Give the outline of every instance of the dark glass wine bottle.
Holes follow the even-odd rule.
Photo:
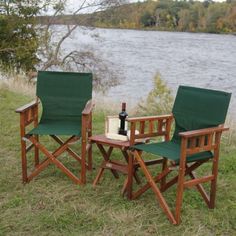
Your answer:
[[[119,114],[120,123],[119,134],[122,135],[127,135],[127,130],[125,130],[125,122],[126,118],[128,115],[126,111],[126,103],[122,103],[122,110]]]

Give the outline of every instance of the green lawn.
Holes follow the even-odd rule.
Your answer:
[[[4,89],[0,89],[0,184],[0,235],[187,235],[236,235],[236,148],[231,139],[231,146],[227,145],[227,137],[223,139],[223,145],[220,162],[216,208],[212,210],[208,209],[202,200],[199,193],[193,189],[185,191],[182,213],[182,224],[178,226],[171,225],[154,198],[152,191],[148,191],[137,200],[129,201],[120,194],[125,176],[115,179],[108,170],[102,179],[101,183],[94,189],[91,184],[96,175],[99,164],[102,160],[97,149],[93,148],[93,162],[96,169],[88,173],[88,184],[82,187],[76,185],[55,167],[51,165],[29,184],[23,185],[21,181],[21,169],[19,127],[19,116],[13,112],[18,107],[30,101],[30,98]],[[105,112],[100,112],[96,110],[94,114],[93,126],[95,134],[103,132]],[[169,203],[174,203],[175,189],[170,189],[165,194]],[[80,168],[64,155],[65,162],[75,171]],[[54,144],[45,139],[48,145],[52,147]],[[115,153],[115,157],[119,159],[119,153]]]

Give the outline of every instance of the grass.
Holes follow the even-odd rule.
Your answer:
[[[197,191],[192,189],[185,191],[182,213],[182,223],[179,227],[171,225],[157,203],[152,192],[148,191],[137,200],[129,201],[121,196],[120,192],[124,181],[124,175],[116,180],[107,170],[101,182],[95,189],[91,184],[96,175],[97,170],[102,159],[97,149],[93,148],[94,171],[88,173],[88,184],[82,187],[74,184],[52,164],[30,183],[25,185],[21,184],[21,170],[19,128],[19,117],[13,110],[31,100],[31,96],[10,91],[3,86],[0,90],[0,182],[0,235],[236,235],[236,229],[236,148],[232,139],[231,146],[227,145],[227,137],[224,138],[220,162],[216,208],[212,210],[208,209]],[[93,126],[94,135],[103,132],[106,112],[96,110],[94,114]],[[170,189],[165,194],[169,203],[174,205],[175,189]],[[66,163],[76,172],[78,168],[65,157]],[[46,139],[47,144],[52,147],[54,144]],[[119,158],[117,151],[113,157]]]

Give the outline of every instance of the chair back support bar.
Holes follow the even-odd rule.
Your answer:
[[[172,114],[168,115],[156,116],[143,117],[135,118],[129,118],[125,119],[130,123],[130,142],[132,146],[133,144],[134,146],[135,140],[159,136],[164,136],[165,140],[169,140],[169,135],[173,118]],[[134,131],[138,130],[139,132],[137,133]]]

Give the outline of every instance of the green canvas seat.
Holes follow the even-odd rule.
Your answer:
[[[57,120],[53,121],[49,120],[47,120],[43,122],[41,121],[39,125],[35,128],[30,131],[29,134],[48,135],[71,135],[80,136],[81,134],[81,121],[69,121]]]
[[[214,208],[215,204],[217,173],[218,175],[218,165],[221,135],[223,131],[228,130],[224,125],[231,96],[231,94],[226,92],[207,89],[185,86],[180,86],[178,89],[171,115],[144,117],[139,118],[137,117],[127,119],[130,123],[131,130],[130,141],[133,145],[135,139],[146,138],[151,138],[157,136],[164,136],[165,141],[156,143],[138,144],[131,147],[134,160],[129,162],[137,162],[141,168],[148,182],[137,191],[131,194],[134,200],[150,188],[153,190],[162,208],[170,221],[174,224],[180,224],[180,210],[182,205],[183,189],[195,186],[200,193],[209,208]],[[162,170],[157,176],[153,176],[147,166],[148,161],[146,155],[144,162],[143,152],[159,156],[159,163],[162,163]],[[163,192],[177,183],[176,205],[175,212],[172,213],[161,192]],[[193,171],[209,160],[212,160],[212,174],[197,178]],[[210,194],[209,196],[201,184],[206,182],[210,182]],[[168,175],[177,167],[178,171],[177,176],[167,180]],[[171,124],[172,120],[176,121],[173,136],[170,138]],[[135,129],[139,129],[139,134],[135,134]],[[184,177],[189,176],[190,180]],[[155,183],[160,183],[160,187]]]
[[[92,97],[92,73],[58,72],[39,71],[37,78],[37,87],[36,94],[42,105],[42,113],[39,123],[38,120],[38,101],[17,109],[17,112],[21,114],[22,161],[23,175],[23,182],[28,182],[50,163],[53,163],[70,177],[74,182],[82,184],[85,183],[85,168],[91,169],[91,145],[87,145],[87,137],[91,136],[92,115],[91,111],[92,107],[92,103],[90,101]],[[56,158],[65,151],[81,163],[81,178],[77,177],[62,164]],[[32,148],[27,148],[25,144],[25,140],[29,140],[35,147],[35,165],[36,169],[29,176],[27,173],[26,153]],[[39,135],[50,135],[57,143],[61,145],[55,152],[51,153],[39,142]],[[80,138],[81,140],[81,156],[72,151],[68,144],[73,143]],[[41,162],[39,162],[39,157],[38,150],[42,151],[48,159]],[[26,132],[25,127],[34,122],[34,128],[27,133]],[[64,141],[57,136],[72,136],[65,141]],[[88,163],[86,163],[86,156],[88,153]]]
[[[135,149],[144,151],[152,154],[157,155],[161,157],[166,157],[177,165],[179,164],[181,152],[180,144],[172,141],[168,141],[164,142],[157,143],[143,144],[137,145],[136,144]],[[187,161],[188,163],[193,162],[199,160],[203,160],[208,159],[213,157],[213,155],[211,151],[207,151],[199,153],[198,153],[187,157]]]

